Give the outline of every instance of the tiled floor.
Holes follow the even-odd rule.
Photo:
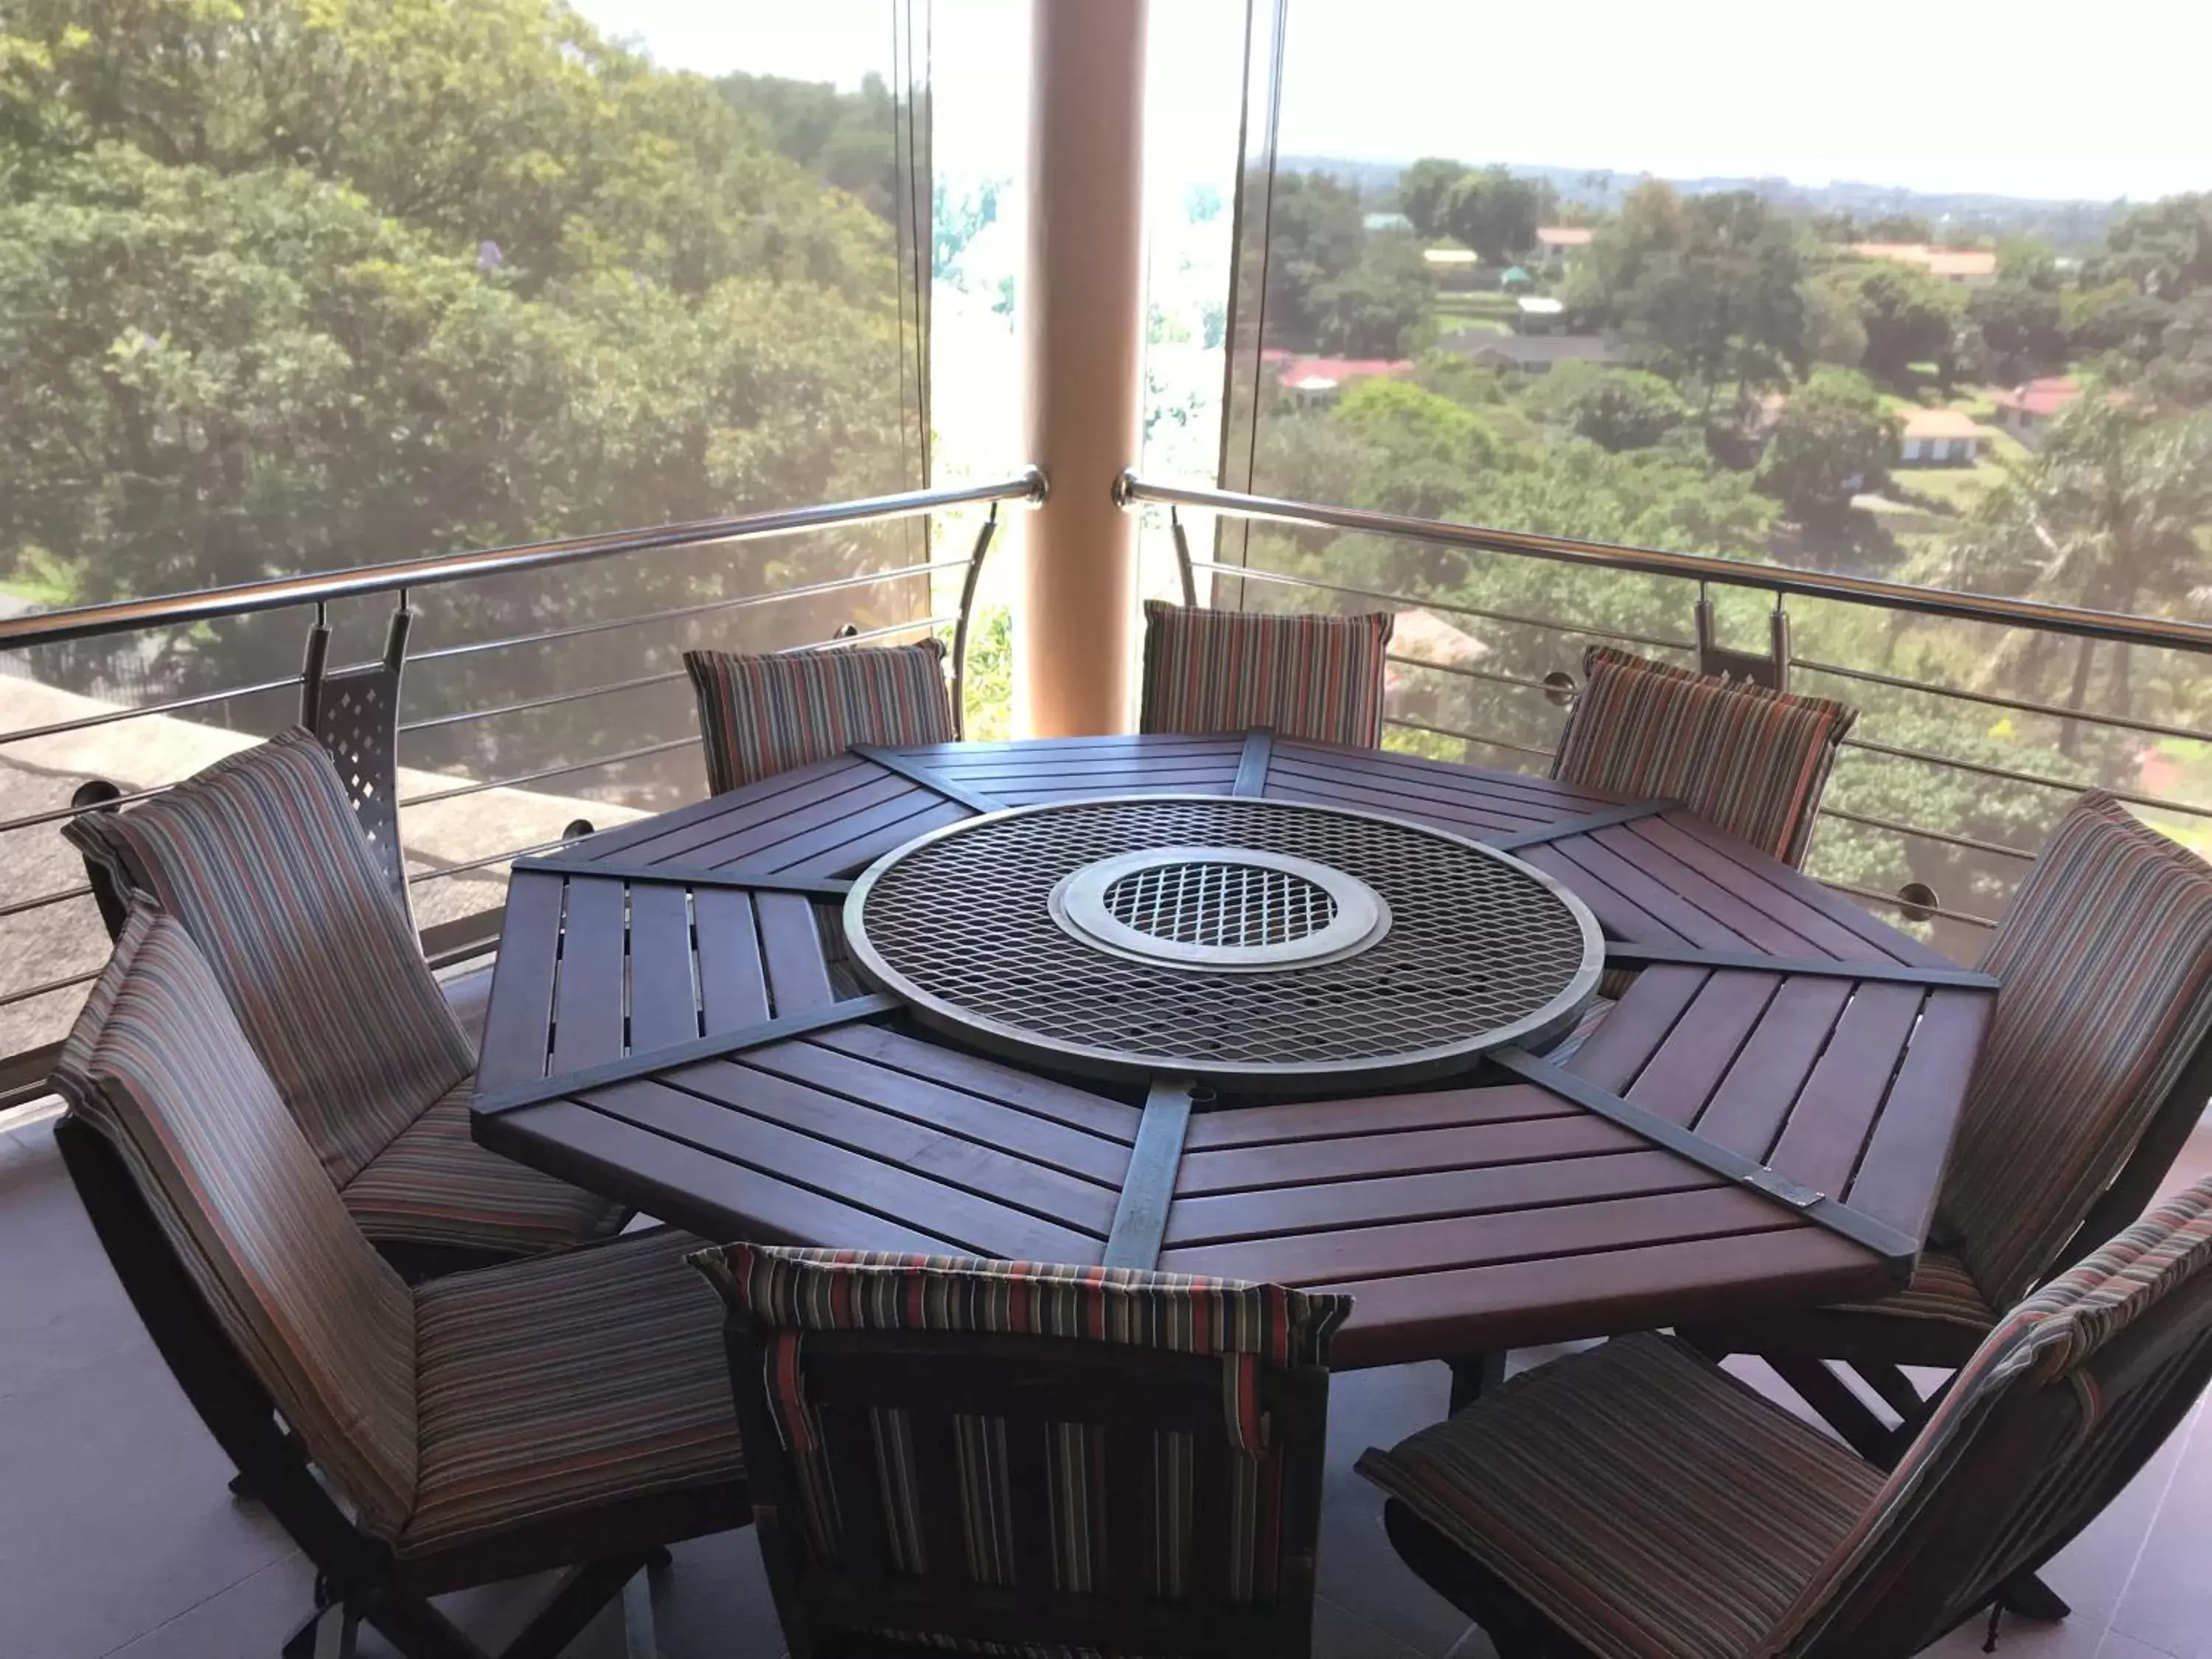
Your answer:
[[[13,1659],[264,1659],[306,1611],[309,1571],[265,1514],[227,1497],[228,1468],[155,1356],[101,1256],[42,1122],[0,1132],[0,1657]],[[2055,1563],[2046,1576],[2077,1612],[2062,1626],[2006,1626],[2001,1653],[2026,1659],[2212,1659],[2212,1574],[2205,1571],[2205,1540],[2212,1536],[2212,1433],[2201,1406],[2130,1490]],[[1363,1447],[1389,1442],[1443,1412],[1447,1382],[1442,1365],[1346,1374],[1334,1382],[1316,1652],[1336,1659],[1484,1659],[1490,1645],[1401,1567],[1379,1528],[1380,1500],[1350,1469]],[[739,1532],[687,1545],[653,1589],[664,1659],[773,1659],[781,1650],[750,1535]],[[455,1613],[486,1641],[499,1641],[529,1607],[526,1585],[465,1600]],[[572,1650],[577,1659],[611,1659],[622,1647],[611,1617]],[[2176,1184],[2212,1170],[2212,1129],[2200,1131],[2176,1173]],[[1980,1651],[1980,1629],[1956,1632],[1930,1652],[1961,1656]],[[387,1653],[369,1638],[364,1655]]]

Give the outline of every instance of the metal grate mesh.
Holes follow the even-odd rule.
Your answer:
[[[929,836],[878,862],[847,901],[847,928],[863,971],[929,1019],[987,1045],[1113,1073],[1177,1072],[1285,1085],[1309,1074],[1319,1084],[1350,1073],[1413,1076],[1448,1071],[1500,1041],[1533,1041],[1571,1020],[1595,985],[1602,939],[1585,908],[1530,867],[1446,834],[1357,812],[1255,799],[1158,797],[1066,804],[991,815]],[[1366,882],[1390,907],[1389,932],[1359,954],[1235,975],[1108,954],[1073,936],[1053,920],[1049,897],[1063,877],[1101,860],[1158,848],[1244,848],[1320,863]],[[1141,886],[1146,871],[1133,872],[1115,915],[1139,930],[1187,930],[1193,941],[1244,926],[1232,859],[1190,864],[1198,896]],[[1329,918],[1292,890],[1312,884],[1289,876],[1267,926],[1316,930]]]
[[[1108,885],[1103,898],[1108,915],[1139,933],[1182,945],[1250,947],[1291,943],[1305,939],[1328,926],[1337,907],[1325,889],[1291,872],[1247,864],[1179,862],[1139,870]]]

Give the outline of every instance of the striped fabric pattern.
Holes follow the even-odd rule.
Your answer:
[[[1986,1602],[1996,1584],[2066,1538],[2110,1497],[2173,1388],[2201,1386],[2212,1340],[2212,1311],[2201,1297],[2108,1385],[2095,1371],[2101,1350],[2212,1265],[2212,1180],[2180,1195],[2009,1313],[1984,1340],[1893,1473],[1875,1471],[1668,1336],[1628,1337],[1513,1378],[1498,1395],[1384,1452],[1367,1452],[1359,1471],[1445,1534],[1601,1659],[1838,1659],[1864,1651],[1853,1624],[1890,1596],[1922,1594],[1915,1571],[1946,1572],[1923,1641]],[[2003,1445],[1998,1462],[2017,1469],[2020,1449],[1985,1440],[2042,1389],[2065,1390],[2075,1424],[2053,1430],[2039,1477],[2015,1500],[1958,1505],[1936,1501],[1972,1453]],[[1957,1570],[1960,1525],[1986,1528],[1971,1571]]]
[[[340,1193],[347,1211],[371,1238],[441,1246],[470,1246],[514,1255],[528,1255],[611,1237],[621,1230],[631,1212],[625,1207],[483,1148],[471,1139],[468,1105],[473,1083],[465,1081],[434,1103],[374,1158]]]
[[[806,1547],[817,1566],[836,1561],[839,1527],[821,1423],[805,1396],[805,1332],[826,1330],[988,1332],[1085,1340],[1221,1358],[1224,1435],[1240,1455],[1231,1458],[1226,1596],[1244,1604],[1272,1599],[1278,1577],[1282,1470],[1256,1400],[1257,1367],[1325,1365],[1329,1340],[1350,1310],[1350,1298],[1252,1284],[1133,1271],[735,1244],[692,1257],[735,1312],[771,1327],[764,1389],[798,1477]],[[956,1547],[970,1583],[1012,1585],[1015,1549],[1006,1422],[981,1416],[955,1417],[963,1532],[957,1540],[926,1536],[907,1413],[872,1412],[872,1453],[884,1474],[884,1531],[896,1571],[943,1571],[933,1552]],[[1095,1429],[1059,1423],[1048,1436],[1046,1464],[1052,1492],[1054,1589],[1075,1595],[1103,1589],[1102,1506],[1109,1481],[1136,1477],[1105,1467],[1106,1442]],[[1154,1469],[1150,1591],[1170,1601],[1188,1593],[1195,1460],[1189,1434],[1161,1431],[1151,1436]]]
[[[1982,965],[2002,982],[1938,1203],[1938,1215],[1990,1304],[2002,1308],[2046,1274],[2093,1204],[2123,1167],[2150,1120],[2212,1028],[2212,866],[2136,819],[2108,794],[2083,796],[2055,830],[1994,933]]]
[[[471,1075],[474,1058],[423,959],[411,927],[378,868],[328,756],[311,733],[297,729],[216,763],[169,793],[124,812],[81,814],[64,829],[78,849],[121,872],[127,885],[153,896],[187,929],[220,982],[247,1036],[332,1182],[344,1186],[428,1107]]]
[[[1857,717],[1849,705],[1709,677],[1599,645],[1584,653],[1584,678],[1557,753],[1552,775],[1561,781],[1632,799],[1675,799],[1726,833],[1793,865],[1805,854],[1838,747]]]
[[[1384,713],[1387,650],[1395,622],[1391,613],[1337,616],[1308,613],[1277,614],[1191,608],[1152,600],[1146,603],[1140,731],[1148,733],[1222,733],[1265,726],[1288,738],[1371,749],[1380,744]]]
[[[1748,1659],[1880,1490],[1880,1474],[1777,1408],[1669,1336],[1627,1337],[1512,1378],[1494,1395],[1386,1451],[1365,1452],[1357,1470],[1455,1541],[1601,1659]]]
[[[954,736],[941,642],[931,638],[911,645],[888,647],[836,647],[757,656],[690,650],[684,657],[696,693],[710,790],[717,795],[777,774],[835,757],[856,744],[896,746],[951,742]]]
[[[417,1480],[415,1311],[408,1290],[353,1225],[231,1012],[222,988],[182,924],[155,909],[136,908],[60,1059],[54,1078],[80,1117],[118,1148],[165,1235],[228,1337],[325,1474],[357,1505],[366,1525],[386,1536],[396,1532],[413,1504]]]
[[[421,1448],[419,1500],[397,1544],[403,1554],[453,1545],[526,1522],[549,1519],[633,1496],[741,1479],[742,1469],[717,1302],[684,1263],[701,1241],[674,1231],[653,1231],[562,1255],[440,1279],[416,1288]]]
[[[1998,1316],[1981,1291],[1972,1273],[1956,1255],[1931,1248],[1923,1251],[1909,1284],[1903,1289],[1871,1302],[1834,1304],[1835,1312],[1868,1314],[1950,1324],[1982,1334],[1996,1324]]]
[[[2001,1579],[2084,1518],[2083,1500],[2098,1501],[2134,1430],[2181,1368],[2177,1362],[2212,1340],[2204,1313],[2172,1345],[2175,1351],[2115,1406],[2089,1369],[2101,1349],[2212,1264],[2212,1179],[2179,1194],[2012,1310],[1955,1376],[1940,1407],[1824,1567],[1809,1578],[1776,1632],[1791,1638],[1778,1651],[1796,1655],[1814,1648],[1823,1632],[1849,1619],[1853,1597],[1879,1597],[1914,1543],[1914,1525],[1926,1516],[1942,1485],[2009,1400],[2045,1386],[2068,1389],[2078,1411],[2078,1425],[2051,1454],[2040,1480],[2009,1515],[1989,1516],[1991,1535],[1977,1571],[1961,1584],[1946,1620],[1965,1615]]]

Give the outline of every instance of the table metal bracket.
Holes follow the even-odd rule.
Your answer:
[[[940,776],[921,762],[901,750],[872,744],[849,744],[849,752],[904,778],[980,815],[1002,810],[1005,804],[988,795]]]
[[[2000,989],[2000,981],[1988,974],[1964,969],[1947,969],[1896,962],[1856,962],[1816,958],[1799,958],[1666,944],[1608,940],[1605,947],[1608,965],[1682,964],[1720,969],[1739,969],[1796,976],[1817,976],[1874,981],[1911,983],[1934,988],[1989,990]]]
[[[573,878],[597,877],[621,880],[629,884],[672,884],[689,887],[727,888],[843,896],[854,884],[850,880],[791,877],[771,873],[750,873],[738,868],[705,868],[556,856],[514,859],[511,867],[517,873],[556,873]]]
[[[1103,1259],[1103,1267],[1150,1270],[1156,1266],[1164,1240],[1197,1085],[1188,1078],[1156,1079],[1148,1095]]]
[[[1557,1095],[1638,1135],[1659,1147],[1788,1208],[1790,1212],[1861,1245],[1893,1266],[1908,1269],[1918,1256],[1918,1244],[1903,1231],[1780,1174],[1766,1165],[1661,1116],[1555,1064],[1510,1046],[1491,1051],[1487,1058],[1517,1078]]]
[[[1656,799],[1600,811],[1496,838],[1484,838],[1483,844],[1498,852],[1514,852],[1522,848],[1570,838],[1663,813],[1679,807],[1681,803],[1669,799]]]
[[[1256,726],[1247,730],[1231,794],[1240,797],[1257,797],[1264,795],[1275,734],[1272,727]]]

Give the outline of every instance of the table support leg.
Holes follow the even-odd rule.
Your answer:
[[[1486,1395],[1494,1393],[1504,1380],[1507,1354],[1503,1350],[1449,1360],[1451,1380],[1449,1410],[1454,1415]]]

